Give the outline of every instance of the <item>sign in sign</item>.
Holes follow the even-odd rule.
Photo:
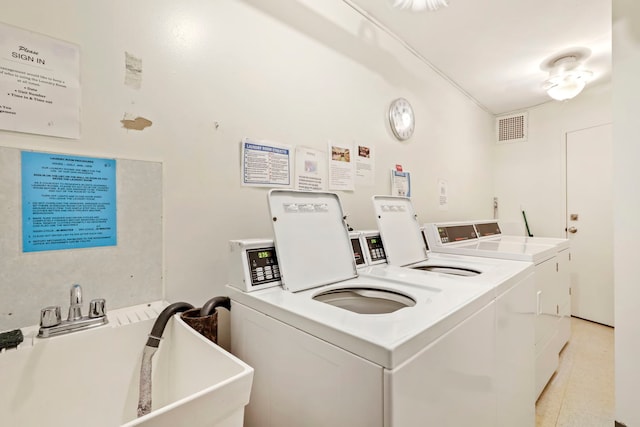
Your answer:
[[[79,69],[80,60],[79,47],[73,44],[0,23],[0,129],[71,138],[80,138],[80,92]]]
[[[105,159],[23,151],[21,155],[22,185],[22,214],[23,252],[31,252],[92,247],[113,246],[117,245],[116,190],[116,161],[112,159]]]

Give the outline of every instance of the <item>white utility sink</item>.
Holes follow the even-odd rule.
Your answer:
[[[24,329],[25,341],[17,348],[0,352],[0,410],[2,424],[15,427],[44,425],[74,427],[152,426],[157,427],[196,426],[242,427],[245,407],[248,403],[253,377],[252,368],[196,332],[175,315],[167,324],[160,347],[153,360],[153,407],[149,414],[136,419],[140,368],[142,352],[155,319],[166,304],[160,302],[108,312],[109,324],[98,328],[46,339],[34,338],[38,328]]]

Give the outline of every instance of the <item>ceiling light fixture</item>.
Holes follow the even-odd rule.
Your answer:
[[[393,0],[393,7],[404,9],[410,9],[417,12],[427,9],[431,11],[435,11],[441,7],[448,7],[448,0]]]
[[[573,98],[581,92],[590,78],[593,74],[591,71],[578,69],[580,63],[575,55],[567,55],[559,58],[553,61],[549,79],[544,82],[544,88],[547,92],[549,96],[555,100],[562,101]]]

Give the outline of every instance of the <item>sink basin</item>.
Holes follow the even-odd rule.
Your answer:
[[[136,419],[140,366],[143,347],[156,317],[166,304],[157,303],[118,310],[109,313],[109,324],[99,328],[46,339],[35,338],[37,328],[23,329],[25,340],[17,349],[4,350],[0,355],[0,371],[3,375],[0,390],[0,412],[3,425],[20,426],[50,425],[71,427],[134,426],[173,427],[182,425],[227,427],[243,425],[244,407],[248,403],[253,376],[252,368],[197,333],[176,316],[171,319],[165,329],[162,342],[153,360],[153,407],[149,414]]]

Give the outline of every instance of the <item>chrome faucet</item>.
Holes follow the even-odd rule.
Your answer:
[[[71,287],[70,294],[70,303],[67,320],[62,322],[61,317],[61,311],[60,306],[51,306],[41,309],[40,326],[38,337],[46,338],[95,327],[103,325],[108,323],[106,312],[106,303],[104,299],[95,299],[90,302],[89,312],[87,316],[82,316],[82,289],[80,285],[75,284]]]
[[[82,289],[80,285],[74,283],[70,290],[70,303],[67,320],[70,322],[80,320],[82,317],[81,308],[82,310]]]

